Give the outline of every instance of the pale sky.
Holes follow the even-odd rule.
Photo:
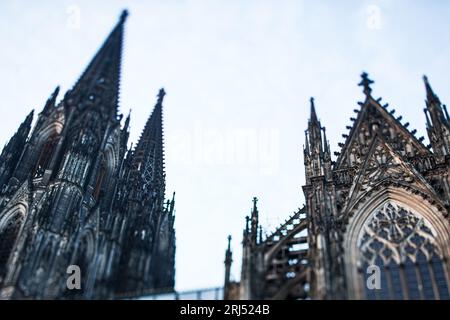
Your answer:
[[[333,152],[337,150],[359,100],[364,100],[358,84],[363,69],[374,80],[373,95],[389,103],[412,129],[418,129],[418,136],[426,134],[423,113],[425,95],[421,76],[427,74],[434,89],[444,103],[450,101],[449,85],[450,57],[450,2],[401,0],[391,1],[302,1],[298,0],[150,1],[23,1],[1,0],[0,5],[0,71],[0,115],[3,119],[0,129],[0,147],[5,144],[33,107],[38,113],[57,84],[61,85],[62,94],[73,85],[116,22],[122,9],[126,8],[131,12],[126,24],[120,106],[122,113],[132,110],[130,143],[136,141],[154,105],[159,88],[164,87],[167,93],[164,108],[167,183],[166,196],[176,191],[176,230],[177,234],[176,289],[181,290],[222,286],[224,274],[223,262],[227,235],[232,234],[234,255],[233,278],[239,279],[242,230],[254,195],[259,198],[260,220],[268,233],[305,203],[301,187],[304,183],[303,154],[302,149],[309,110],[309,97],[314,96],[319,117],[326,128]]]

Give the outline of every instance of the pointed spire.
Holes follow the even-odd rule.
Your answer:
[[[257,197],[254,197],[253,200],[253,206],[251,214],[251,235],[252,243],[254,244],[258,243],[257,242],[258,225],[259,215],[257,205],[258,200]]]
[[[0,189],[8,181],[10,177],[17,165],[20,160],[20,157],[26,143],[29,133],[30,132],[34,114],[34,110],[32,110],[27,116],[25,120],[21,124],[16,132],[8,142],[3,149],[0,155]]]
[[[437,127],[439,131],[442,125],[448,125],[448,115],[446,111],[446,107],[442,105],[437,95],[433,91],[427,77],[424,74],[423,78],[425,86],[427,98],[426,100],[426,104],[429,114],[431,118],[432,125]]]
[[[423,76],[427,96],[426,103],[426,116],[428,136],[435,153],[442,156],[450,154],[450,124],[448,118],[448,114],[445,107],[443,107],[438,97],[432,89],[427,77]]]
[[[162,146],[162,109],[163,105],[162,105],[164,97],[166,94],[163,88],[159,90],[157,97],[157,102],[146,124],[136,149],[140,148],[140,145],[145,144],[146,140],[151,137],[156,140],[161,139],[161,148]]]
[[[163,102],[164,96],[165,98],[166,93],[164,89],[165,88],[161,88],[159,91],[158,96],[157,94],[158,99],[157,102],[158,104],[162,104]]]
[[[330,148],[326,137],[325,128],[323,127],[318,119],[313,98],[310,99],[311,105],[311,115],[308,124],[308,128],[305,132],[305,143],[304,156],[305,172],[307,180],[314,176],[322,176],[325,171],[325,163],[329,163],[331,160]]]
[[[162,103],[165,92],[162,88],[159,92],[157,102],[149,118],[148,119],[134,152],[135,156],[133,158],[132,167],[136,168],[135,179],[141,180],[144,185],[140,185],[140,188],[144,188],[143,192],[149,195],[152,192],[157,192],[162,202],[164,197],[165,183],[164,160],[163,135],[162,112]]]
[[[56,99],[59,93],[61,87],[57,86],[54,91],[48,99],[43,109],[42,113],[48,115],[52,110],[52,108],[54,108],[56,104]]]
[[[24,130],[24,128],[26,132],[26,128],[30,129],[31,128],[31,124],[33,120],[34,114],[34,108],[27,116],[25,120],[21,125],[19,129],[19,131]]]
[[[315,108],[314,99],[312,96],[310,99],[310,121],[313,122],[317,122],[318,120]]]
[[[19,139],[25,141],[28,136],[31,129],[31,125],[34,117],[34,108],[26,117],[24,121],[21,124],[14,137]]]
[[[323,135],[324,152],[328,154],[329,156],[330,154],[330,148],[329,143],[327,139],[326,132],[326,128],[324,127],[322,127]]]
[[[118,22],[103,44],[80,77],[72,89],[68,91],[65,98],[66,106],[76,106],[87,107],[91,105],[98,105],[105,109],[102,111],[115,116],[117,112],[119,97],[119,88],[121,64],[123,40],[124,28],[124,24],[128,15],[128,11],[124,10],[122,13]],[[96,95],[104,95],[99,97]]]
[[[227,240],[228,240],[228,244],[227,249],[225,255],[225,262],[224,260],[225,267],[225,271],[224,292],[224,300],[229,299],[229,288],[231,277],[231,266],[233,261],[232,257],[231,244],[231,239],[232,239],[231,235],[228,235]]]
[[[120,18],[120,22],[123,24],[126,20],[129,14],[128,10],[124,9],[121,14]]]
[[[369,78],[368,73],[364,72],[361,75],[361,82],[357,85],[363,87],[363,91],[367,96],[371,95],[372,90],[370,86],[370,85],[374,83],[374,81],[370,79]]]
[[[310,117],[308,125],[307,136],[309,141],[309,145],[308,149],[313,153],[322,153],[321,130],[321,125],[318,119],[315,107],[314,99],[312,96],[310,99]]]
[[[437,96],[433,91],[430,84],[427,76],[425,75],[424,74],[423,79],[425,86],[427,97],[427,102],[430,103],[436,103],[440,104],[439,98]]]

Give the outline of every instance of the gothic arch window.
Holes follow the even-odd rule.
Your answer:
[[[24,220],[24,215],[21,211],[17,211],[4,223],[0,223],[0,283],[2,283],[3,279],[6,275],[8,268],[8,262],[11,255],[13,251],[19,232]]]
[[[112,182],[113,177],[117,166],[116,155],[114,147],[112,144],[108,143],[107,145],[98,170],[94,186],[93,187],[93,195],[94,199],[98,200],[103,193],[108,199],[106,200],[111,200],[110,198],[113,191],[114,186]]]
[[[448,266],[446,256],[446,249],[441,247],[436,238],[436,232],[424,217],[398,203],[391,201],[387,201],[376,209],[365,222],[359,233],[357,244],[359,255],[357,259],[359,281],[362,288],[362,296],[367,299],[450,299]],[[368,289],[367,281],[371,274],[367,272],[369,266],[379,266],[380,274],[380,289]]]
[[[43,143],[35,169],[35,173],[37,174],[39,173],[43,173],[50,165],[51,160],[57,144],[59,140],[59,136],[55,134],[51,136]]]
[[[94,188],[93,196],[95,200],[98,200],[100,196],[100,194],[104,185],[105,180],[107,173],[107,168],[105,160],[103,159],[101,162],[99,170],[97,176]]]

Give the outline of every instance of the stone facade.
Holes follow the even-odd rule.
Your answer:
[[[162,106],[165,93],[161,88],[156,105],[134,149],[128,149],[130,115],[125,119],[118,113],[120,75],[124,26],[128,14],[125,10],[111,33],[72,89],[58,102],[58,88],[49,98],[31,130],[33,112],[29,115],[5,147],[0,157],[0,294],[3,299],[52,298],[111,298],[126,297],[156,291],[174,291],[175,232],[174,227],[174,199],[165,202],[165,180],[162,117]],[[68,290],[66,284],[68,276],[66,272],[69,265],[79,265],[81,272],[81,290]]]
[[[394,117],[395,110],[372,96],[371,81],[363,72],[361,83],[366,101],[360,102],[348,134],[344,134],[345,142],[340,144],[341,152],[336,152],[333,160],[325,129],[319,121],[313,99],[311,99],[311,113],[305,133],[304,160],[306,181],[303,190],[307,204],[292,216],[272,234],[263,239],[258,233],[258,211],[255,198],[251,216],[244,231],[241,282],[231,282],[228,277],[225,284],[225,298],[247,299],[449,299],[450,271],[450,227],[449,223],[450,191],[450,132],[449,115],[425,77],[426,100],[425,117],[430,146],[423,145],[424,138],[415,138],[416,130],[409,131],[409,123],[402,123],[402,116]],[[370,290],[366,284],[374,267],[378,269],[380,289]],[[231,250],[229,247],[225,266],[228,273],[231,265]]]

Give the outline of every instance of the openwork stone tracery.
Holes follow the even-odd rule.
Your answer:
[[[266,252],[270,246],[277,247],[295,237],[295,230],[285,232],[284,225],[280,226],[279,238],[252,246],[243,245],[246,252],[243,261],[243,270],[240,283],[225,282],[226,292],[235,293],[230,297],[259,298],[284,298],[288,297],[305,298],[305,295],[292,295],[294,291],[306,293],[306,298],[319,299],[448,299],[450,279],[450,229],[449,220],[450,198],[450,131],[449,116],[445,107],[431,88],[428,79],[424,77],[427,98],[425,111],[426,125],[430,145],[425,146],[423,137],[415,138],[416,130],[408,130],[409,123],[402,123],[402,116],[394,116],[396,111],[372,96],[372,83],[367,74],[363,72],[361,84],[365,97],[364,102],[359,102],[360,108],[354,110],[356,116],[351,118],[353,125],[348,127],[349,133],[343,135],[345,142],[339,144],[340,152],[335,152],[336,160],[332,162],[331,149],[326,136],[326,131],[317,117],[314,100],[311,99],[311,114],[305,134],[304,159],[306,182],[303,189],[306,201],[305,218],[307,248],[304,253],[307,272],[306,282],[298,281],[297,286],[289,287],[290,280],[279,278],[275,285],[255,271],[271,267],[272,261],[257,259],[261,252]],[[366,271],[369,266],[378,266],[381,271],[381,289],[368,291],[366,284],[368,277]],[[236,294],[237,290],[230,290],[236,287],[240,287],[240,293]],[[286,288],[291,291],[286,295]]]
[[[160,90],[157,101],[138,143],[133,150],[128,148],[130,116],[123,123],[118,103],[123,36],[127,14],[125,10],[111,33],[72,89],[57,103],[59,88],[49,98],[32,129],[33,112],[26,118],[0,155],[0,299],[105,298],[130,297],[156,291],[174,291],[175,257],[174,199],[165,201],[165,178],[162,127],[162,110],[164,90]],[[69,293],[66,284],[68,266],[79,265],[82,276],[82,291]],[[10,216],[13,209],[23,204],[24,209],[21,216]]]
[[[392,202],[388,202],[375,212],[368,223],[364,226],[364,230],[359,245],[362,255],[362,260],[369,265],[375,264],[376,257],[381,257],[384,265],[388,265],[392,262],[398,264],[405,263],[408,259],[415,263],[419,253],[424,254],[428,261],[435,255],[442,259],[442,253],[436,243],[435,237],[424,219],[416,215],[404,208]]]

